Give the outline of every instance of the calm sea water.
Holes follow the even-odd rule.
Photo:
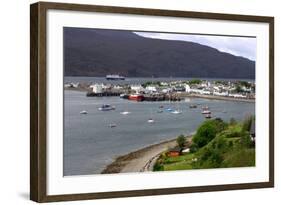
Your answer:
[[[118,97],[86,97],[86,93],[75,91],[65,91],[64,112],[64,176],[77,175],[99,174],[108,164],[114,161],[116,157],[152,144],[174,138],[181,134],[187,135],[195,131],[199,124],[205,120],[201,113],[200,106],[209,106],[214,116],[219,117],[225,120],[229,120],[232,117],[238,120],[242,120],[246,116],[255,112],[255,104],[252,103],[212,100],[193,98],[187,98],[181,102],[135,102],[122,99]],[[172,107],[182,109],[182,114],[177,115],[166,112],[161,113],[157,113],[158,107],[162,105],[165,107]],[[116,110],[104,112],[97,109],[103,104],[110,104],[116,106]],[[196,109],[190,109],[189,105],[196,103],[202,104]],[[130,115],[120,115],[121,111],[131,111]],[[155,124],[150,124],[146,121],[150,118],[154,118]],[[89,113],[85,115],[79,114],[81,110],[85,110]],[[118,126],[114,128],[108,127],[110,123],[114,123]]]

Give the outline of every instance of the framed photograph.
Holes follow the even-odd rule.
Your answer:
[[[274,187],[274,18],[272,17],[133,8],[40,2],[31,5],[30,32],[30,60],[31,64],[30,109],[31,128],[30,143],[30,198],[35,201],[44,202],[169,194]]]

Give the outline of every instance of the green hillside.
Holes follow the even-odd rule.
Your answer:
[[[209,120],[206,121],[198,128],[196,133],[193,137],[189,153],[183,153],[179,156],[169,156],[168,151],[162,154],[157,161],[154,167],[154,171],[184,170],[191,169],[223,168],[236,167],[244,167],[255,166],[255,143],[251,139],[250,133],[251,123],[254,123],[254,117],[250,117],[241,122],[236,122],[232,119],[228,124],[219,119]]]

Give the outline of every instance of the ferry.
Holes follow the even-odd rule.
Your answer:
[[[125,77],[124,76],[116,75],[106,75],[106,79],[109,80],[125,80]]]
[[[128,99],[130,100],[139,101],[143,101],[144,100],[144,96],[141,94],[132,94],[130,95],[129,95]]]

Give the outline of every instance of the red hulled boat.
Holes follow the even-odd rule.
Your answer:
[[[128,99],[130,100],[139,101],[143,101],[144,100],[144,96],[141,94],[132,94],[130,95],[129,95]]]

